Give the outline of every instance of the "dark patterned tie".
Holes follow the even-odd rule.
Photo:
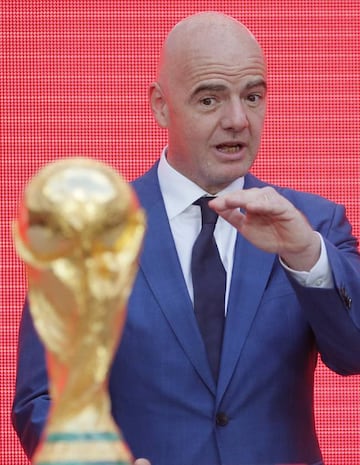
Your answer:
[[[209,208],[208,202],[213,197],[203,197],[194,202],[194,205],[199,205],[201,208],[202,220],[202,227],[200,233],[193,245],[191,266],[194,295],[194,310],[207,352],[209,361],[215,380],[217,380],[219,368],[224,325],[225,311],[225,297],[226,275],[213,234],[218,216],[216,212]]]

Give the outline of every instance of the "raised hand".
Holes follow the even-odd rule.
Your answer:
[[[287,265],[294,270],[309,271],[319,259],[321,246],[319,237],[312,229],[304,215],[290,202],[271,187],[255,188],[237,191],[227,195],[221,196],[209,202],[209,206],[230,223],[250,242],[257,247],[265,251],[278,254]]]

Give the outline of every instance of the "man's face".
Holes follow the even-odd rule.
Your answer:
[[[166,127],[168,131],[169,145],[167,157],[170,164],[178,171],[210,193],[216,193],[237,178],[246,174],[253,163],[259,149],[265,113],[266,81],[266,68],[261,51],[255,41],[249,40],[242,44],[236,39],[225,35],[224,43],[217,41],[213,44],[205,42],[185,52],[178,63],[169,70],[170,76],[163,92],[165,104],[164,111]]]

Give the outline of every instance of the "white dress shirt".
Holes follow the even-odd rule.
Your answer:
[[[160,187],[163,197],[167,214],[182,270],[191,299],[193,299],[193,289],[191,273],[191,255],[193,244],[201,229],[201,211],[199,207],[192,203],[202,196],[211,195],[170,166],[166,159],[166,147],[161,156],[158,168],[158,175]],[[237,230],[219,215],[215,228],[214,235],[227,276],[226,289],[226,307],[228,299],[233,263],[233,259]],[[319,260],[309,272],[302,272],[291,270],[280,260],[283,267],[301,284],[308,287],[316,287],[329,288],[333,287],[333,280],[324,242],[320,234],[321,242],[321,254]],[[243,188],[245,178],[239,178],[217,194],[219,196]]]

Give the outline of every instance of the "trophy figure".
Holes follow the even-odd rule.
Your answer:
[[[145,229],[144,213],[139,207],[130,186],[109,166],[86,158],[62,159],[46,166],[31,180],[25,191],[18,220],[14,225],[14,236],[17,252],[26,264],[28,276],[30,306],[35,327],[45,346],[51,402],[50,412],[41,443],[36,450],[33,463],[37,465],[83,465],[87,464],[126,465],[132,463],[132,456],[111,416],[111,407],[107,386],[109,369],[125,323],[127,301],[137,269],[137,260]]]

